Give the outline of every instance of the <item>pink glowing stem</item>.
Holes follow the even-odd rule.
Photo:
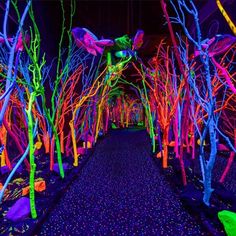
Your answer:
[[[226,175],[227,175],[234,160],[235,153],[233,152],[231,152],[230,155],[229,159],[228,159],[226,167],[219,181],[221,183],[223,183],[226,177]],[[234,145],[236,148],[236,127],[234,130]]]
[[[226,68],[223,67],[217,62],[216,61],[213,56],[212,59],[212,60],[215,65],[220,71],[226,80],[227,83],[230,88],[235,95],[236,93],[236,89],[233,84],[231,80],[231,77],[228,72]]]

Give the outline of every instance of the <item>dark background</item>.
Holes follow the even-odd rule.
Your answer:
[[[81,1],[77,1],[77,7],[75,16],[73,20],[73,27],[84,27],[90,30],[99,38],[103,37],[112,39],[127,34],[133,37],[138,29],[143,29],[145,33],[146,42],[152,41],[152,38],[159,35],[168,35],[168,29],[164,24],[165,22],[159,1],[147,1],[142,0],[132,1],[123,0],[115,1],[110,1],[106,0],[100,1],[83,0]],[[61,15],[60,2],[55,0],[53,1],[36,1],[34,3],[34,7],[39,24],[41,29],[43,41],[43,46],[52,54],[56,53],[55,48],[58,41],[61,29]],[[70,5],[70,1],[65,1],[64,6],[69,19]]]
[[[148,56],[153,55],[156,46],[162,37],[168,37],[168,30],[163,14],[159,0],[77,0],[77,7],[75,16],[73,20],[73,27],[85,27],[92,31],[99,38],[103,37],[112,39],[128,33],[132,38],[138,29],[143,29],[145,33],[145,42],[142,52]],[[37,23],[41,33],[42,41],[42,51],[46,51],[48,59],[57,55],[59,41],[61,29],[61,20],[62,22],[60,0],[33,0],[33,7]],[[195,3],[199,11],[199,16],[201,23],[203,38],[211,37],[218,33],[224,34],[227,33],[232,33],[218,9],[215,0],[196,0]],[[221,0],[228,13],[236,25],[236,0]],[[14,34],[16,26],[16,14],[12,10],[9,21],[11,26],[9,32]],[[69,18],[70,8],[70,0],[64,0],[64,6],[67,19]],[[5,3],[0,1],[1,23],[3,19]],[[187,18],[187,24],[194,34],[194,29],[192,19]],[[19,0],[19,8],[21,12],[26,3],[26,0]],[[169,7],[169,16],[174,15]],[[27,21],[24,28],[27,29]],[[179,27],[175,29],[179,32]],[[2,31],[2,25],[0,30]]]

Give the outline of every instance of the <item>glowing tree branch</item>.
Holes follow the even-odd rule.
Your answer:
[[[4,194],[4,193],[7,187],[10,182],[16,171],[22,163],[27,156],[29,151],[29,145],[28,145],[25,151],[22,156],[19,160],[15,166],[12,170],[10,174],[7,178],[3,187],[0,192],[0,202],[1,204]],[[36,120],[33,133],[35,138],[37,131],[37,124],[38,124],[37,120]]]
[[[196,8],[192,0],[190,0],[188,5],[184,0],[182,0],[175,4],[171,1],[172,6],[176,14],[176,18],[172,18],[175,22],[180,24],[189,40],[193,43],[197,50],[196,56],[200,56],[200,60],[202,64],[204,70],[204,74],[201,74],[202,90],[200,91],[196,84],[196,75],[189,73],[192,71],[188,68],[190,86],[191,86],[195,93],[195,98],[196,100],[207,114],[207,119],[202,120],[203,124],[203,129],[201,133],[199,129],[197,125],[196,125],[200,138],[200,161],[202,173],[204,189],[203,201],[208,207],[210,204],[210,197],[213,190],[211,187],[212,172],[214,165],[217,152],[216,137],[216,131],[222,136],[224,135],[220,132],[217,126],[218,122],[218,119],[214,111],[216,108],[216,94],[214,94],[213,86],[212,81],[212,74],[216,73],[214,66],[212,69],[211,64],[210,53],[209,48],[212,42],[211,40],[206,40],[202,41],[197,9]],[[185,16],[186,13],[191,15],[193,18],[196,26],[197,32],[197,39],[195,40],[190,34],[186,27]],[[210,142],[210,154],[208,159],[204,149],[204,143],[206,139],[207,134],[209,134]],[[186,66],[189,64],[186,62]]]
[[[74,156],[74,166],[78,166],[78,156],[79,158],[77,151],[76,134],[74,125],[76,114],[79,108],[90,98],[91,98],[96,95],[97,91],[99,90],[102,85],[103,84],[99,82],[100,77],[103,76],[104,72],[106,69],[105,67],[105,69],[93,83],[92,86],[87,89],[88,91],[85,90],[83,94],[79,97],[81,97],[80,99],[76,101],[76,105],[73,111],[73,113],[71,121],[70,120],[69,125],[71,129],[72,140]]]
[[[37,218],[37,214],[35,206],[35,200],[34,183],[35,177],[36,165],[34,161],[34,145],[33,126],[33,121],[31,112],[33,103],[34,103],[36,94],[37,93],[33,92],[30,95],[30,99],[29,101],[28,108],[26,111],[28,119],[28,127],[29,145],[29,149],[30,167],[30,200],[31,214],[33,219]]]
[[[7,29],[7,23],[10,5],[10,0],[6,0],[6,9],[4,17],[3,28],[3,33],[6,45],[8,46],[10,57],[9,55],[8,67],[6,83],[6,87],[5,88],[7,92],[7,94],[5,97],[4,102],[2,108],[0,112],[0,125],[2,125],[2,123],[4,116],[5,112],[7,108],[14,82],[14,81],[16,74],[15,74],[12,79],[12,71],[14,62],[14,58],[17,44],[20,36],[20,31],[21,31],[26,17],[29,9],[31,5],[31,0],[29,0],[25,8],[19,23],[19,25],[15,38],[14,38],[12,46],[9,43],[7,37],[7,32],[6,27]],[[17,53],[16,60],[19,60],[20,53],[18,49]],[[16,63],[15,68],[15,72],[17,72],[18,63]]]
[[[232,20],[230,19],[229,15],[228,15],[220,1],[221,0],[216,0],[216,3],[220,11],[224,17],[229,26],[232,31],[235,36],[236,34],[236,27]]]

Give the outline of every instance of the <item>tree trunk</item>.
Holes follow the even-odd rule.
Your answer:
[[[30,97],[28,106],[28,110],[26,110],[28,121],[28,131],[29,147],[29,151],[30,167],[30,171],[29,188],[30,204],[31,214],[33,219],[35,219],[37,218],[37,214],[35,204],[35,192],[34,188],[35,176],[36,167],[34,153],[34,144],[33,125],[33,121],[31,112],[32,110],[32,106],[35,100],[35,94],[34,92],[30,94]]]
[[[181,169],[182,179],[183,185],[185,186],[187,185],[187,181],[185,168],[183,158],[183,144],[181,141],[180,149],[180,153],[179,160]]]
[[[178,109],[176,109],[176,115],[175,117],[173,126],[175,127],[173,127],[175,139],[174,153],[175,151],[176,158],[179,158],[179,136],[178,121]]]
[[[66,147],[65,151],[66,153],[66,157],[69,157],[69,153],[71,149],[70,150],[71,138],[70,132],[67,137],[66,143]]]
[[[43,141],[45,149],[45,153],[48,154],[50,151],[50,138],[48,132],[47,133],[43,135]]]
[[[76,140],[75,131],[73,123],[73,121],[72,119],[69,123],[70,129],[71,127],[71,135],[73,147],[74,161],[73,165],[76,166],[78,166],[78,160],[77,145]]]
[[[18,149],[19,150],[21,155],[25,152],[24,151],[17,137],[13,132],[8,125],[7,121],[6,121],[4,117],[3,122],[3,124],[5,127],[7,131],[10,136],[14,141]],[[30,169],[30,165],[27,159],[24,159],[24,162],[27,170],[29,171]],[[6,161],[8,161],[7,159]]]
[[[104,130],[106,134],[108,132],[108,128],[109,118],[109,109],[107,106],[106,111],[106,119],[105,130]]]
[[[214,124],[213,117],[209,118],[211,119],[209,123],[209,128],[210,142],[211,148],[209,160],[207,162],[205,170],[204,189],[203,201],[208,207],[210,204],[210,200],[211,194],[213,190],[211,187],[212,175],[212,170],[214,166],[216,156],[217,152],[216,139],[216,132],[214,128]]]
[[[55,127],[53,129],[54,136],[55,138],[56,148],[57,154],[57,158],[60,174],[61,178],[64,178],[64,172],[62,160],[61,151],[60,144],[60,140],[56,130],[54,129]]]
[[[64,132],[63,130],[60,134],[60,143],[61,153],[65,154],[64,153]]]
[[[54,160],[54,135],[51,140],[50,151],[50,170],[52,171],[53,170]]]
[[[168,166],[168,143],[169,145],[168,138],[169,128],[164,128],[163,137],[163,146],[164,144],[163,150],[164,148],[163,157],[163,168],[167,168]]]

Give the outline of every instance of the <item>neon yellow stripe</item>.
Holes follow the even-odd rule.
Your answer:
[[[227,13],[223,7],[220,1],[221,0],[216,0],[217,5],[220,11],[224,17],[229,26],[233,32],[234,35],[236,35],[236,29],[235,25],[232,21]]]

